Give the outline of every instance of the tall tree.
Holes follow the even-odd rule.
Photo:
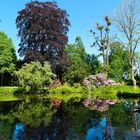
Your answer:
[[[36,2],[31,2],[26,4],[25,8],[19,12],[18,11],[18,16],[16,20],[16,24],[18,29],[18,35],[20,38],[20,42],[19,47],[20,45],[19,52],[20,56],[23,56],[26,61],[32,61],[36,60],[41,62],[46,60],[50,62],[55,73],[59,75],[63,72],[68,63],[67,61],[68,61],[67,55],[64,50],[68,40],[67,34],[70,23],[68,19],[68,15],[65,10],[63,10],[58,7],[56,2],[40,2],[34,1]]]
[[[126,39],[122,39],[127,41],[124,42],[124,45],[128,47],[129,51],[129,60],[131,68],[131,79],[135,88],[136,84],[136,82],[134,72],[134,67],[135,51],[139,44],[140,40],[140,32],[139,34],[140,28],[140,10],[138,6],[139,6],[139,1],[135,0],[123,0],[123,1],[120,7],[116,10],[116,14],[114,18],[114,21],[118,28],[121,33],[122,31],[122,33]]]
[[[8,37],[6,34],[7,33],[1,32],[0,33],[0,82],[1,80],[0,85],[8,85],[12,83],[10,83],[11,81],[11,76],[14,72],[15,68],[16,58],[14,47],[12,40],[9,38]]]
[[[113,79],[118,82],[120,82],[124,80],[129,78],[129,74],[130,66],[128,59],[129,59],[128,53],[128,49],[127,49],[119,42],[113,42],[110,46],[109,63],[110,61],[109,70],[109,77]]]
[[[88,72],[87,55],[85,51],[85,48],[82,41],[80,37],[76,37],[75,43],[73,44],[69,44],[66,49],[67,52],[69,56],[71,64],[68,69],[65,73],[64,76],[64,80],[67,81],[72,84],[75,83],[79,83],[83,81],[83,79],[87,76]]]
[[[96,24],[97,28],[97,31],[99,32],[96,33],[92,30],[89,31],[93,34],[94,40],[94,42],[92,46],[98,46],[99,50],[100,52],[101,50],[101,54],[103,57],[104,72],[107,76],[108,72],[108,68],[109,62],[108,56],[109,46],[109,34],[110,30],[111,22],[110,18],[107,16],[106,15],[104,19],[105,19],[106,26],[105,24],[104,26],[99,24],[99,23]]]
[[[102,73],[103,72],[103,68],[102,63],[98,60],[98,56],[97,56],[94,54],[87,54],[87,62],[89,69],[89,73],[92,75],[99,74],[97,73]]]

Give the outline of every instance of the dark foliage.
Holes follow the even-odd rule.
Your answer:
[[[99,57],[94,54],[87,54],[87,63],[89,67],[89,70],[90,74],[94,74],[94,75],[98,73],[100,73],[104,70],[103,69],[102,65],[98,59],[98,58]]]
[[[36,60],[41,62],[46,61],[46,60],[50,62],[55,73],[59,75],[61,78],[60,74],[64,71],[67,66],[69,62],[68,60],[69,60],[65,51],[64,50],[66,43],[67,45],[68,39],[67,34],[70,23],[68,19],[68,15],[65,10],[63,10],[58,7],[56,2],[38,2],[36,1],[34,2],[27,3],[25,9],[19,11],[18,16],[16,20],[16,24],[18,29],[18,35],[20,38],[20,43],[19,45],[20,47],[18,51],[21,57],[24,57],[24,60],[29,61],[36,61]]]
[[[140,93],[134,93],[136,92],[132,93],[128,92],[123,92],[119,91],[117,94],[117,97],[121,99],[130,99],[128,98],[133,99],[131,98],[135,99],[140,98]]]

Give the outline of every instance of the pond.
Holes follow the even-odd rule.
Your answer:
[[[0,118],[0,140],[136,140],[140,139],[140,118],[139,101],[124,101],[120,103],[116,103],[115,105],[109,106],[109,110],[102,112],[85,107],[82,102],[78,103],[64,103],[58,108],[53,107],[48,101],[43,101],[39,102],[35,101],[27,101],[22,103],[18,102],[12,102],[0,103],[0,109],[1,113]]]

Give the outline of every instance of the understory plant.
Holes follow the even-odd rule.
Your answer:
[[[59,86],[56,88],[57,87],[52,87],[49,91],[50,93],[59,94],[59,93],[61,94],[65,94],[76,93],[74,94],[79,93],[83,93],[84,91],[83,87],[79,84],[75,84],[74,86],[70,86],[68,83],[64,83],[64,84]]]
[[[52,82],[52,80],[55,76],[52,72],[51,68],[48,62],[46,62],[42,65],[41,63],[37,62],[31,62],[31,63],[23,65],[21,69],[20,70],[16,72],[19,82],[19,85],[24,88],[26,88],[30,90],[30,92],[37,92],[41,89],[45,87],[50,85]]]

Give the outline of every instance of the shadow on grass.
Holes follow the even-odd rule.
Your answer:
[[[120,98],[128,99],[129,98],[140,98],[140,93],[136,93],[126,92],[120,92],[120,90],[117,94],[117,97]]]

